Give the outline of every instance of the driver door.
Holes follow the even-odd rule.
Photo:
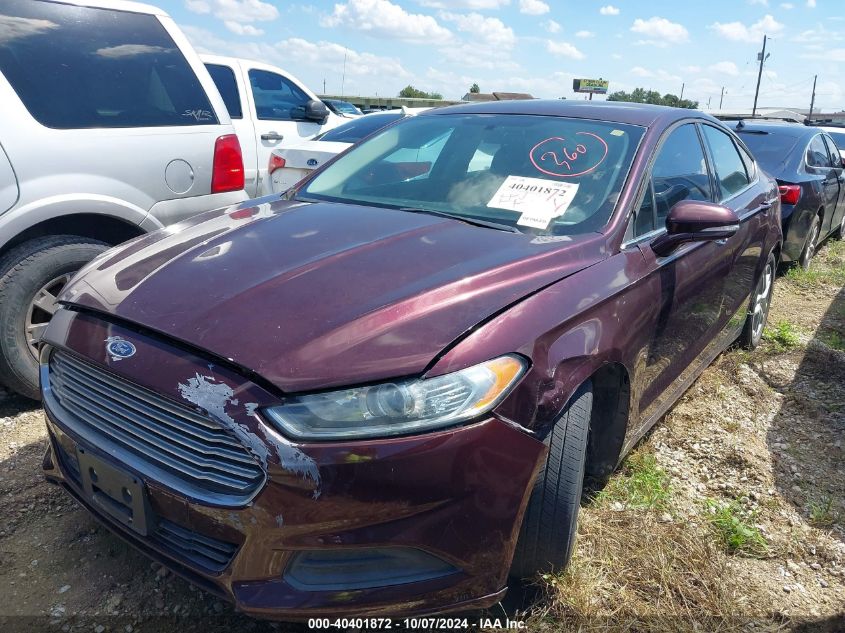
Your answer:
[[[250,99],[250,107],[255,123],[257,163],[261,181],[258,187],[259,196],[271,190],[262,184],[266,177],[267,167],[272,150],[282,147],[290,147],[313,137],[331,126],[304,119],[305,105],[315,97],[289,78],[273,70],[252,67],[246,70],[245,79]]]

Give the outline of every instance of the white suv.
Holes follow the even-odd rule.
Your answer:
[[[108,247],[207,210],[246,200],[241,150],[226,108],[206,68],[173,21],[157,8],[130,2],[91,0],[4,0],[0,5],[0,314],[0,382],[26,396],[38,398],[36,351],[40,336],[55,309],[55,297],[76,270]]]

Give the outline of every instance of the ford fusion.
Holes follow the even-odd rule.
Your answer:
[[[253,615],[282,619],[329,615],[409,615],[487,607],[503,598],[509,575],[524,577],[564,566],[571,555],[582,488],[601,486],[625,454],[717,355],[735,340],[756,346],[765,323],[781,241],[779,190],[733,133],[705,114],[651,106],[525,100],[436,109],[391,125],[327,164],[286,194],[216,211],[125,244],[96,258],[67,287],[41,347],[41,381],[50,439],[45,474],[123,538],[175,571]]]

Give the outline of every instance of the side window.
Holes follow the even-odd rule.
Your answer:
[[[276,73],[262,70],[250,69],[249,76],[256,108],[257,119],[276,121],[299,120],[303,118],[305,105],[311,99],[302,89],[288,79]]]
[[[724,201],[748,186],[750,181],[745,164],[733,140],[728,134],[709,125],[702,125],[704,135],[710,148],[719,189],[719,202]]]
[[[637,237],[649,233],[655,229],[655,215],[654,194],[651,181],[650,181],[645,192],[642,204],[637,212],[634,222],[634,236]]]
[[[831,167],[831,161],[825,144],[821,135],[816,135],[809,144],[806,157],[807,165],[811,167]]]
[[[743,148],[744,147],[739,146],[738,147],[739,152],[747,173],[750,180],[754,180],[756,176],[756,165],[752,156]]]
[[[217,119],[198,77],[156,16],[115,10],[27,0],[4,0],[0,5],[0,69],[32,116],[43,126],[59,129],[104,128],[128,128],[162,126],[217,125]]]
[[[829,154],[832,164],[836,167],[842,167],[842,163],[843,159],[841,154],[834,142],[829,136],[825,135],[824,139],[827,145]]]
[[[703,149],[694,124],[685,124],[672,131],[660,148],[652,169],[652,181],[656,219],[656,227],[663,227],[670,209],[679,202],[686,199],[708,201],[712,199],[711,184]]]
[[[221,96],[232,119],[243,119],[240,95],[238,89],[236,79],[232,68],[226,66],[214,64],[205,64]]]

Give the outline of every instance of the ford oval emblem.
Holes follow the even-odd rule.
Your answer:
[[[316,159],[312,158],[307,160],[307,165],[311,167],[316,167],[319,163],[320,162]]]
[[[109,337],[106,341],[106,350],[112,361],[117,361],[131,357],[137,352],[136,347],[130,342],[120,337]]]

